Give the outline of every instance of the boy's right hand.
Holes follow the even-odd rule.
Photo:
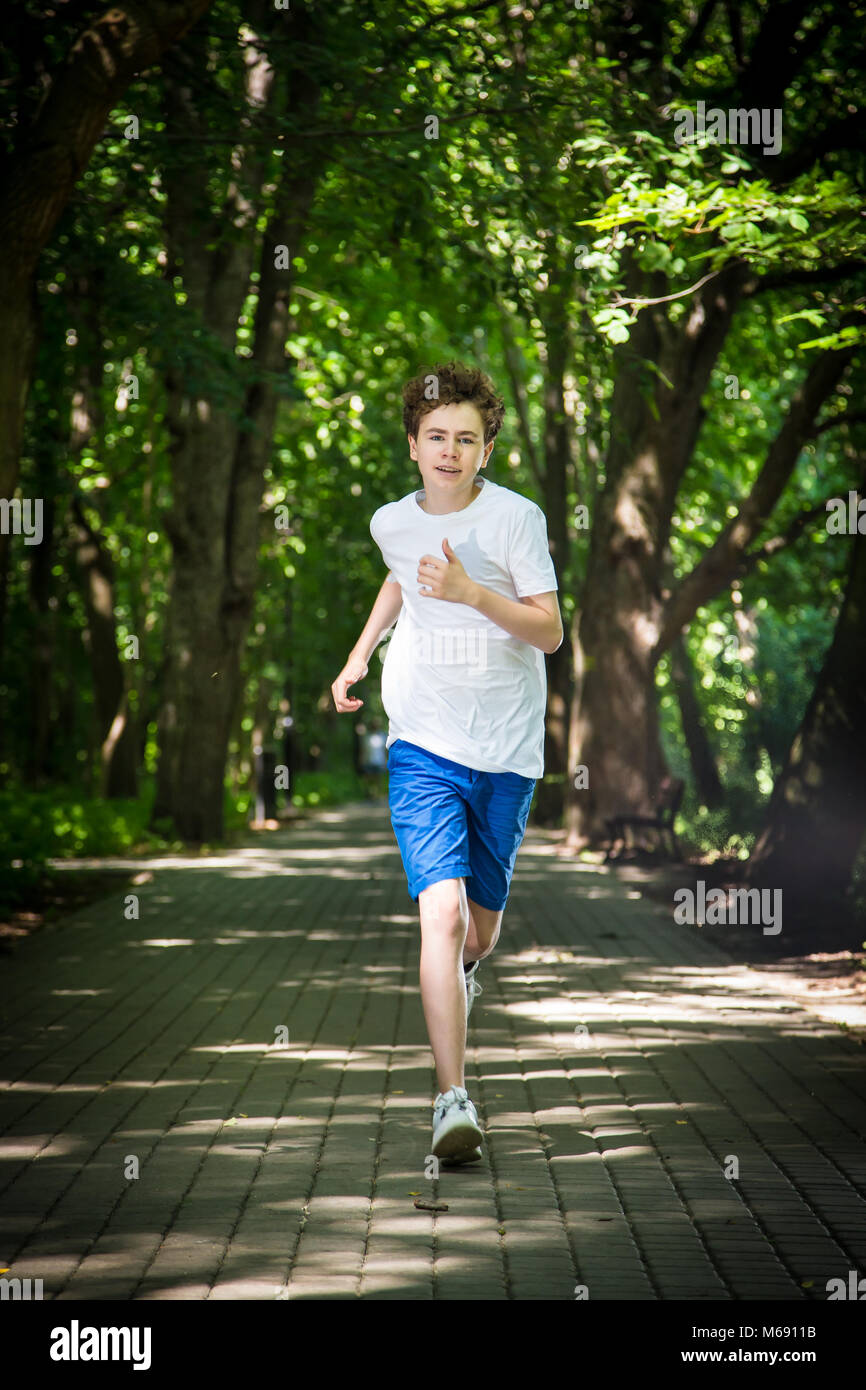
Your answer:
[[[338,712],[351,712],[360,708],[364,702],[356,697],[349,697],[347,693],[348,687],[362,680],[368,674],[368,664],[359,657],[351,656],[331,687],[332,693]]]

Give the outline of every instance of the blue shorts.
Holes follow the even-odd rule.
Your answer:
[[[536,781],[513,772],[489,773],[469,768],[399,738],[388,748],[389,798],[392,823],[407,876],[409,895],[416,903],[422,890],[441,880],[464,877],[468,899],[489,910],[498,911],[506,906],[515,859],[524,835]]]

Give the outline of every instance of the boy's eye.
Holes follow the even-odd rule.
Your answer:
[[[470,444],[473,442],[471,438],[465,436],[461,438],[460,442],[465,442]],[[441,434],[434,434],[429,437],[432,439],[437,439],[442,438]]]

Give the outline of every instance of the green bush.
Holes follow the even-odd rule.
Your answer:
[[[711,809],[700,806],[692,787],[688,784],[676,821],[676,831],[685,853],[734,855],[745,860],[753,848],[766,814],[767,800],[760,793],[753,779],[747,778],[726,786],[724,805]]]
[[[293,779],[293,787],[291,797],[292,805],[301,808],[329,807],[367,799],[370,793],[364,779],[350,768],[333,771],[311,771],[297,773]],[[387,780],[384,773],[375,784],[377,796],[387,795]]]
[[[167,818],[148,829],[155,788],[154,778],[142,778],[139,798],[109,801],[87,795],[79,788],[63,786],[37,791],[14,784],[0,790],[0,824],[4,828],[0,845],[0,866],[12,866],[23,874],[43,872],[48,859],[104,857],[149,851],[182,850],[183,846]],[[298,807],[334,806],[352,800],[363,800],[368,794],[367,784],[351,770],[299,773],[295,780],[291,803]],[[232,838],[248,826],[253,799],[248,791],[236,796],[226,788],[224,806],[225,838]],[[383,796],[386,784],[383,776],[381,783]]]
[[[4,857],[25,864],[44,861],[49,858],[89,857],[124,853],[143,843],[152,841],[163,847],[164,841],[147,833],[147,823],[152,802],[152,786],[139,798],[108,801],[98,797],[88,797],[79,789],[60,786],[39,792],[13,785],[0,791],[0,816],[4,829],[3,845]]]

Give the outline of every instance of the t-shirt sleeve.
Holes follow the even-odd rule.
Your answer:
[[[540,508],[534,504],[524,510],[513,524],[508,543],[508,565],[518,598],[554,591],[559,587],[554,566],[549,550],[546,519]]]
[[[382,547],[378,537],[375,524],[378,513],[374,513],[369,525],[370,533],[374,541],[381,551]],[[395,583],[399,583],[398,578],[390,568],[386,577],[388,582]]]

